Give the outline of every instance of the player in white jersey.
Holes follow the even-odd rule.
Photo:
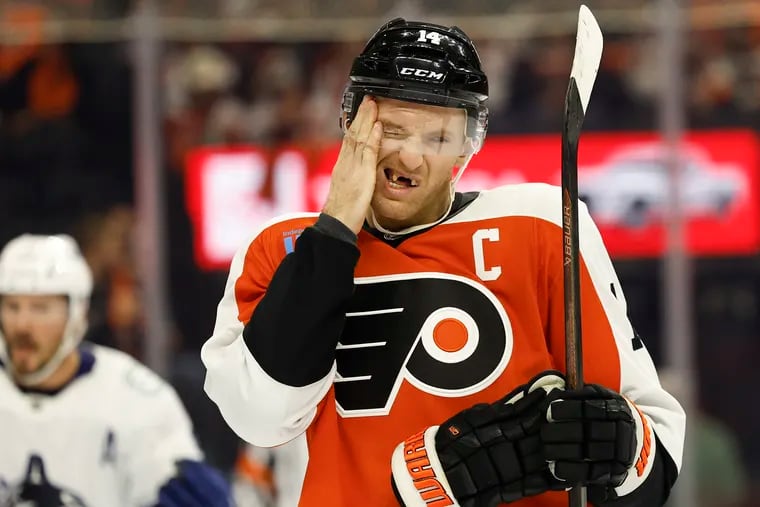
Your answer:
[[[157,375],[121,351],[81,343],[87,326],[86,314],[92,287],[92,275],[74,240],[66,235],[44,236],[23,235],[9,242],[0,255],[0,435],[0,506],[69,507],[196,507],[222,507],[230,505],[229,487],[220,473],[202,462],[202,455],[193,436],[191,423],[175,391]]]

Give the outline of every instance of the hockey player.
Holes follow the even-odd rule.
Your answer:
[[[66,235],[51,236],[24,235],[10,241],[0,253],[0,467],[0,506],[149,507],[225,507],[229,505],[230,490],[220,473],[201,462],[201,453],[193,437],[191,424],[174,390],[156,375],[123,352],[80,343],[87,327],[86,314],[92,286],[92,275],[73,239]]]
[[[299,506],[490,506],[514,502],[525,507],[567,506],[566,488],[579,483],[587,486],[591,506],[662,506],[679,472],[686,419],[678,402],[661,387],[650,356],[628,321],[624,296],[600,235],[584,206],[580,214],[581,283],[586,387],[568,391],[560,371],[564,368],[564,328],[560,189],[545,184],[521,184],[466,194],[454,192],[456,180],[483,142],[487,124],[487,80],[472,41],[458,28],[396,19],[381,27],[354,62],[341,107],[345,137],[332,174],[330,189],[321,213],[284,216],[264,226],[234,257],[213,334],[201,350],[207,373],[205,389],[232,428],[249,443],[273,447],[305,434],[309,456]]]

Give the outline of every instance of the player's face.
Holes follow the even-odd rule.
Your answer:
[[[407,227],[436,221],[445,212],[449,204],[453,168],[462,162],[466,147],[466,112],[461,109],[438,107],[378,97],[378,119],[383,125],[383,135],[378,156],[376,187],[371,204],[379,224],[390,230],[399,230]]]
[[[68,302],[66,296],[52,295],[5,295],[0,298],[0,322],[4,334],[7,351],[14,370],[20,374],[28,374],[36,372],[52,357],[61,342],[68,317]]]

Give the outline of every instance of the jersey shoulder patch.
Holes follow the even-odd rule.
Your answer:
[[[121,390],[138,394],[142,396],[154,396],[165,390],[168,385],[160,376],[132,357],[121,351],[100,346],[96,346],[94,352],[100,364],[103,375],[108,375],[111,379],[100,378],[104,382],[111,382],[121,386]]]
[[[286,255],[294,250],[295,242],[306,227],[312,226],[318,220],[319,213],[297,213],[279,217],[263,229],[262,239],[272,247],[277,247],[281,244]]]
[[[267,238],[284,237],[291,235],[299,236],[303,229],[314,224],[319,217],[319,213],[292,213],[279,216],[263,224],[256,232],[253,236],[251,242],[255,241],[261,237]]]
[[[144,395],[155,395],[164,389],[166,385],[165,381],[155,373],[142,365],[136,364],[127,370],[124,377],[126,384],[138,392]]]
[[[232,263],[233,269],[236,263],[242,263],[245,258],[257,252],[265,252],[274,258],[279,258],[293,251],[295,242],[305,228],[311,226],[318,220],[319,213],[309,212],[286,214],[276,217],[259,226],[238,251]]]

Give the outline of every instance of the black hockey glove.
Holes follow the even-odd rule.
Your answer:
[[[653,443],[653,435],[649,423],[635,405],[619,394],[600,385],[588,384],[579,390],[555,391],[548,395],[547,423],[541,428],[541,438],[545,455],[553,475],[568,485],[581,484],[589,487],[589,500],[597,505],[631,491],[643,481]]]
[[[409,438],[395,449],[392,459],[392,480],[397,499],[407,507],[423,507],[439,498],[439,505],[458,505],[464,507],[489,507],[542,493],[550,489],[563,490],[567,485],[552,477],[542,451],[540,433],[545,421],[548,393],[564,387],[564,380],[555,372],[544,372],[529,383],[518,388],[496,403],[476,405],[455,415],[439,426],[430,427]]]

